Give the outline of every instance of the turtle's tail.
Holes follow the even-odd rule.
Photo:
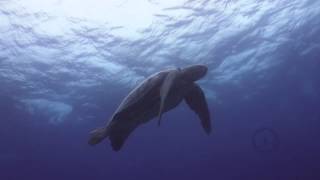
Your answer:
[[[95,145],[99,143],[104,139],[107,137],[107,128],[105,127],[101,127],[103,128],[98,128],[90,132],[90,138],[88,142],[88,144],[93,145]]]

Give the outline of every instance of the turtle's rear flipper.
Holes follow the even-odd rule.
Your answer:
[[[136,124],[127,124],[129,125],[122,126],[111,130],[113,131],[110,134],[109,138],[111,142],[112,149],[115,151],[119,151],[122,147],[125,141],[131,133],[137,126]]]
[[[104,139],[107,137],[107,131],[105,127],[101,127],[103,128],[98,128],[90,132],[90,138],[88,142],[88,144],[93,145],[95,145],[99,143]]]

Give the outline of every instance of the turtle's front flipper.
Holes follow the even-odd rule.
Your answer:
[[[187,95],[185,96],[185,100],[188,105],[192,110],[196,112],[196,113],[199,117],[201,121],[202,126],[207,134],[208,134],[211,132],[211,128],[210,115],[207,103],[205,97],[205,96],[202,90],[197,84],[193,83],[191,88]]]
[[[172,88],[174,83],[178,76],[179,72],[179,70],[173,70],[168,74],[163,82],[163,83],[160,89],[160,106],[159,115],[158,126],[160,126],[160,123],[164,107],[166,99],[169,93],[171,88]]]

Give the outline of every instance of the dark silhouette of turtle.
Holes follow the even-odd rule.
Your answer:
[[[191,109],[197,113],[201,121],[202,126],[208,135],[211,131],[210,116],[206,100],[203,91],[195,82],[206,75],[207,71],[207,67],[203,65],[194,65],[181,69],[173,69],[162,71],[150,76],[134,89],[129,94],[121,103],[105,127],[99,128],[90,132],[91,136],[88,143],[91,145],[99,144],[103,139],[108,138],[110,139],[113,150],[118,151],[120,150],[125,141],[132,131],[140,125],[149,121],[157,116],[159,117],[158,126],[160,123],[162,114],[176,107],[184,99]]]

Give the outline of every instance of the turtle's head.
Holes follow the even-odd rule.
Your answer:
[[[184,79],[186,79],[190,81],[196,81],[200,79],[205,76],[208,70],[207,66],[203,65],[194,65],[186,67],[181,70],[182,71],[182,75]]]

